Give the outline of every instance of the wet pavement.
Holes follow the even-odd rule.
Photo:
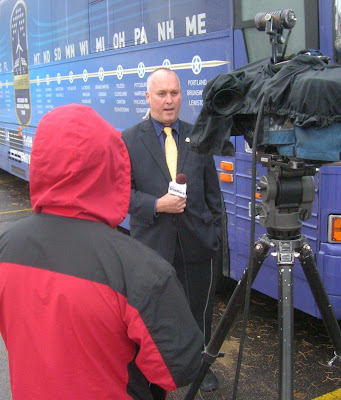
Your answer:
[[[249,316],[240,375],[238,382],[237,400],[275,400],[280,398],[278,388],[279,354],[278,322],[277,315],[277,301],[256,291],[252,291]],[[295,309],[294,322],[294,399],[307,400],[314,399],[327,393],[334,392],[328,399],[341,400],[341,363],[337,363],[333,368],[329,367],[328,362],[333,356],[334,351],[323,322]],[[220,388],[211,393],[199,391],[194,399],[215,400],[232,399],[233,390],[242,324],[242,309],[238,314],[233,327],[227,335],[221,349],[225,354],[225,358],[218,358],[212,366],[220,382]],[[0,170],[0,233],[15,221],[30,214],[29,184]],[[0,400],[11,400],[7,362],[7,352],[0,337]],[[221,293],[217,294],[215,304],[213,325],[216,326],[224,313],[227,303],[234,289],[234,285],[230,285]],[[183,388],[168,395],[168,400],[181,400],[187,388]]]
[[[274,400],[280,398],[278,388],[279,356],[279,346],[277,310],[277,301],[252,290],[250,309],[240,375],[238,381],[237,399],[246,400]],[[294,399],[308,400],[321,396],[329,392],[333,392],[341,388],[341,367],[340,363],[331,368],[327,364],[333,356],[333,349],[325,328],[323,322],[302,312],[295,310],[294,363]],[[226,337],[221,349],[225,354],[225,358],[217,358],[212,367],[220,382],[219,389],[211,393],[199,391],[194,399],[217,400],[232,399],[241,332],[242,322],[242,313],[240,312],[236,319],[235,324]],[[214,326],[218,322],[224,311],[232,290],[225,293],[217,295],[214,316]],[[186,390],[181,389],[169,396],[169,400],[181,400]],[[341,391],[337,397],[341,400]]]
[[[29,198],[29,183],[21,179],[7,173],[0,169],[0,232],[10,223],[30,214],[31,212],[31,204]]]

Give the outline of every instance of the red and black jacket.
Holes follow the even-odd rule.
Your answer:
[[[172,267],[154,252],[135,240],[112,229],[126,216],[130,194],[130,167],[128,155],[119,133],[88,107],[75,105],[55,108],[43,118],[38,127],[33,146],[30,173],[31,201],[36,214],[21,220],[0,236],[0,330],[8,351],[11,384],[13,400],[94,400],[153,399],[153,386],[168,391],[186,385],[194,379],[199,367],[203,338],[190,312],[184,293]]]

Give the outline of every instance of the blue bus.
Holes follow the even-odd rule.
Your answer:
[[[267,35],[255,28],[254,17],[259,12],[293,9],[297,18],[286,53],[294,54],[303,49],[318,48],[331,59],[331,63],[341,63],[341,0],[165,0],[62,0],[57,3],[50,0],[0,0],[0,168],[26,180],[29,178],[30,153],[36,127],[41,117],[54,107],[69,103],[77,103],[90,105],[118,129],[122,130],[140,121],[149,110],[145,100],[146,80],[149,73],[159,67],[164,66],[177,71],[181,81],[183,99],[180,118],[191,122],[195,121],[203,105],[202,92],[208,82],[219,74],[227,73],[256,60],[272,56]],[[317,265],[337,318],[341,319],[341,204],[341,170],[336,164],[321,167],[315,178],[316,192],[312,218],[305,223],[302,232],[309,240],[316,256]],[[251,158],[249,148],[242,136],[232,136],[231,141],[236,150],[235,157],[215,157],[225,207],[229,258],[224,265],[225,275],[238,281],[246,265],[248,256],[248,239],[250,234]],[[295,307],[316,317],[320,316],[301,268],[298,264],[295,268]],[[277,299],[277,265],[270,257],[264,263],[252,287]],[[256,234],[260,236],[265,229],[257,223]],[[265,174],[260,164],[257,168],[259,176]],[[57,127],[50,135],[59,135]]]

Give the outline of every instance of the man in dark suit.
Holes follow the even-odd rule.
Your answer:
[[[174,266],[178,277],[184,288],[193,314],[204,334],[206,345],[210,340],[216,276],[212,259],[219,246],[221,230],[221,195],[213,157],[193,152],[189,150],[192,125],[178,118],[181,102],[181,91],[179,79],[174,71],[163,67],[154,71],[147,80],[146,100],[150,107],[150,118],[124,131],[122,137],[125,142],[131,159],[132,191],[129,210],[130,216],[130,234],[156,251]],[[169,183],[179,173],[185,174],[187,179],[187,197],[182,197],[168,193]],[[170,127],[177,147],[176,174],[168,162],[165,128]],[[218,381],[210,369],[201,385],[201,389],[209,391],[218,388]]]

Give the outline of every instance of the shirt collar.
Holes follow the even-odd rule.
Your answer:
[[[163,124],[156,120],[151,117],[150,118],[151,120],[155,129],[157,136],[160,137],[160,136],[163,132],[165,126]],[[175,122],[170,125],[171,128],[178,134],[179,134],[179,120],[178,118]]]

